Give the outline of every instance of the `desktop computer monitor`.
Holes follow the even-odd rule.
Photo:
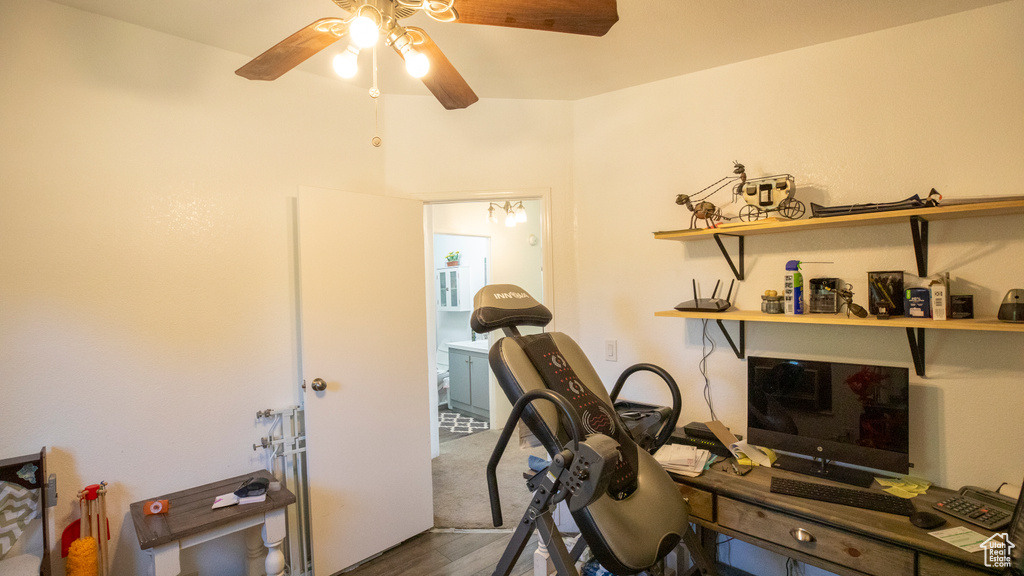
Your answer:
[[[748,357],[748,441],[752,444],[811,458],[780,454],[777,467],[867,487],[871,484],[874,475],[839,463],[905,474],[909,471],[909,371],[905,368],[760,357]]]

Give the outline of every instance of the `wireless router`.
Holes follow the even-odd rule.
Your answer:
[[[727,295],[725,299],[715,297],[721,282],[717,281],[713,292],[711,298],[697,298],[697,291],[696,282],[694,278],[693,283],[693,300],[683,302],[675,307],[676,310],[686,312],[723,312],[731,307],[731,294],[735,280],[730,283],[730,287]]]

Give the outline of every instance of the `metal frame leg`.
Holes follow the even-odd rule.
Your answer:
[[[686,531],[683,535],[683,540],[693,561],[694,565],[689,573],[694,574],[699,574],[711,576],[718,576],[715,561],[707,552],[702,545],[692,527],[688,526]]]

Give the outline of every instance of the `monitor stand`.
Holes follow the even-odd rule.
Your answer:
[[[822,459],[805,459],[778,453],[778,459],[772,466],[785,470],[832,480],[865,488],[869,488],[874,480],[874,475],[868,472],[843,466],[828,463]]]

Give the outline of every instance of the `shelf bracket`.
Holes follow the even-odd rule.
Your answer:
[[[917,375],[922,377],[926,376],[925,361],[925,328],[914,328],[906,328],[907,334],[915,369]]]
[[[738,347],[726,329],[722,320],[716,318],[716,322],[738,359],[744,359],[745,355],[745,320],[738,320],[739,330],[738,328],[739,335],[738,337],[739,343]]]
[[[715,233],[713,236],[727,262],[732,270],[737,280],[744,281],[744,236],[739,235]],[[720,237],[721,236],[732,236],[738,238],[738,268],[734,263]]]
[[[910,221],[918,270],[918,276],[923,278],[927,276],[928,262],[928,221],[920,216],[915,215],[910,217]]]

